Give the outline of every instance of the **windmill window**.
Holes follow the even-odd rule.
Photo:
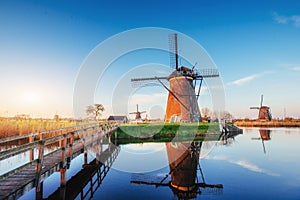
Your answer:
[[[175,96],[174,98],[174,102],[178,101],[177,100]]]

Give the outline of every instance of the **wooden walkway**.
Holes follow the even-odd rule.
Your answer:
[[[93,147],[93,145],[97,145],[104,135],[109,135],[109,139],[111,133],[117,129],[117,126],[101,126],[97,125],[79,127],[66,132],[61,131],[61,134],[45,139],[41,138],[37,141],[33,141],[27,144],[0,152],[0,160],[28,151],[32,151],[32,160],[28,163],[1,176],[0,177],[0,199],[17,199],[33,188],[36,187],[37,199],[42,199],[42,193],[43,181],[53,173],[67,168],[73,158],[84,152],[87,158],[87,153],[86,149]],[[44,156],[44,149],[46,145],[52,144],[56,142],[60,143],[60,148]],[[33,152],[36,147],[38,150],[38,157],[33,160]],[[98,154],[101,155],[102,147]]]

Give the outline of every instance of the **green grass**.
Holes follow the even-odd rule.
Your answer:
[[[176,123],[160,123],[156,124],[122,124],[116,132],[117,139],[117,143],[125,143],[148,142],[161,142],[176,141],[205,140],[209,139],[214,140],[218,139],[221,132],[220,132],[218,123],[200,123],[198,126],[198,123],[186,123],[182,124]]]

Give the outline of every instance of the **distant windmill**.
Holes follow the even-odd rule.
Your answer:
[[[166,122],[196,122],[201,121],[201,116],[198,104],[198,99],[200,95],[200,91],[203,79],[204,78],[210,78],[219,76],[217,69],[204,69],[198,72],[195,68],[196,63],[192,68],[188,68],[183,66],[179,67],[178,64],[179,57],[178,56],[178,48],[177,35],[176,33],[169,36],[170,58],[171,64],[171,68],[175,70],[167,77],[139,78],[131,79],[132,82],[138,83],[142,83],[146,81],[157,81],[169,92],[166,110],[165,119]],[[171,86],[167,87],[162,81],[167,80]],[[198,87],[198,91],[195,91],[197,85]]]
[[[141,120],[142,118],[141,119],[141,114],[147,112],[145,111],[139,111],[138,107],[138,103],[136,106],[137,106],[137,110],[134,112],[128,113],[131,114],[135,114],[136,115],[135,120]]]
[[[265,121],[271,121],[272,119],[271,110],[270,112],[270,107],[261,105],[263,104],[263,95],[261,95],[260,107],[250,107],[250,109],[257,109],[259,110],[258,119],[258,120]]]

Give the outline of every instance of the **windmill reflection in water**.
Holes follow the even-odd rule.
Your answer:
[[[265,129],[261,129],[259,130],[260,136],[261,137],[255,138],[250,138],[253,140],[260,140],[262,141],[263,151],[266,155],[266,150],[265,146],[264,141],[268,141],[271,140],[271,135],[270,137],[271,130]]]
[[[204,175],[201,168],[199,160],[200,153],[203,142],[194,142],[169,142],[165,143],[168,157],[169,165],[169,173],[157,181],[155,177],[151,178],[147,177],[147,174],[133,174],[131,182],[133,184],[138,184],[153,185],[157,187],[166,186],[170,188],[174,194],[180,199],[185,199],[196,198],[197,194],[201,194],[203,191],[216,194],[221,193],[223,186],[222,184],[208,184],[205,182]],[[198,171],[201,177],[198,177]]]

